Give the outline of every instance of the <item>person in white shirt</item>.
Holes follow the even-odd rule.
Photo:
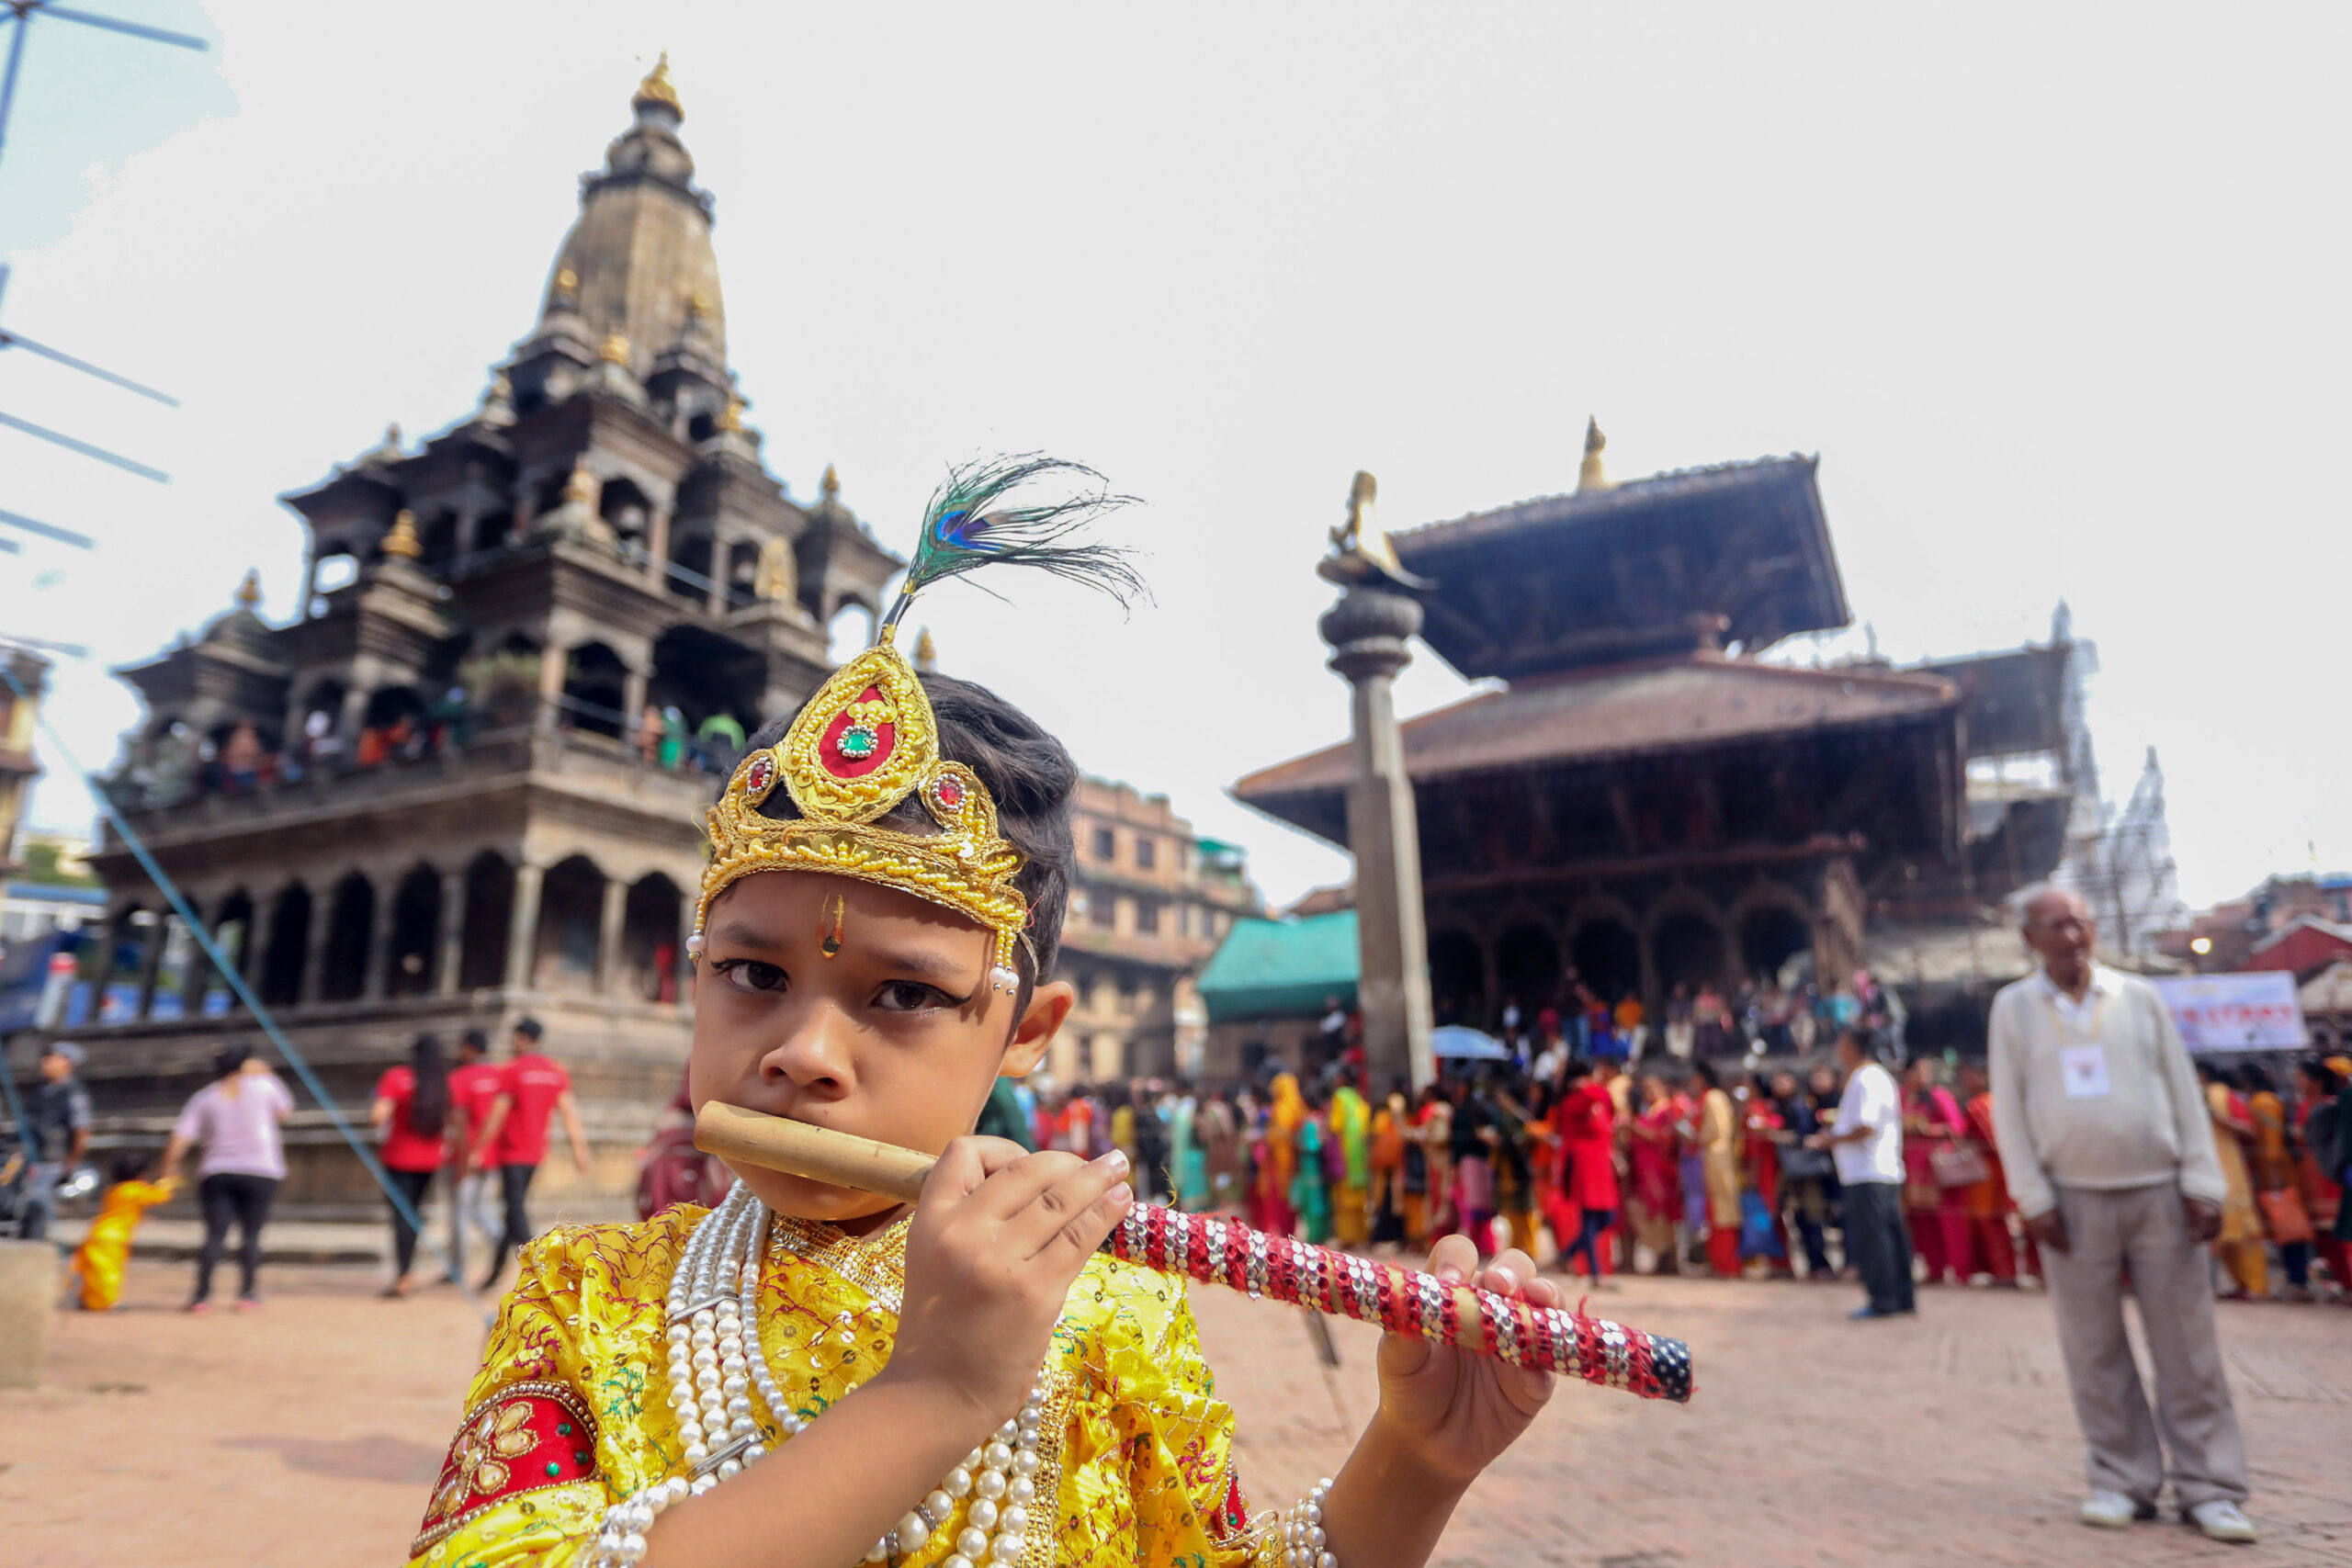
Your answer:
[[[2211,1539],[2247,1543],[2256,1534],[2239,1506],[2248,1494],[2246,1460],[2218,1344],[2206,1244],[2219,1232],[2224,1187],[2205,1100],[2172,1019],[2153,986],[2094,963],[2097,925],[2078,895],[2043,886],[2018,897],[2024,940],[2041,959],[2041,971],[1997,994],[1989,1019],[1989,1063],[1996,1144],[2009,1190],[2041,1251],[2078,1422],[2088,1448],[2089,1495],[2077,1514],[2085,1524],[2115,1529],[2152,1517],[2167,1472],[2182,1510]],[[2122,1303],[2127,1267],[2156,1378],[2156,1414],[2152,1417],[2126,1332]]]
[[[1843,1194],[1843,1241],[1845,1255],[1859,1271],[1869,1299],[1850,1315],[1863,1321],[1915,1312],[1911,1241],[1903,1215],[1902,1111],[1899,1090],[1892,1075],[1877,1059],[1871,1032],[1850,1025],[1838,1034],[1836,1056],[1847,1077],[1833,1129],[1808,1137],[1807,1146],[1832,1149]]]

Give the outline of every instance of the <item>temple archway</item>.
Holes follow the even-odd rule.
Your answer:
[[[1641,990],[1642,978],[1639,938],[1632,927],[1615,919],[1604,917],[1589,920],[1575,931],[1570,942],[1570,954],[1580,981],[1602,1000],[1611,1002]]]
[[[376,911],[374,886],[364,874],[354,871],[336,886],[330,908],[330,923],[322,953],[319,995],[323,1001],[358,1000],[366,992],[368,963]]]
[[[1523,1028],[1532,1026],[1536,1014],[1553,1002],[1561,986],[1560,947],[1553,931],[1530,919],[1505,928],[1497,940],[1497,970],[1501,1000],[1505,1006],[1515,999],[1519,1006]]]
[[[1708,918],[1687,909],[1668,914],[1657,924],[1653,940],[1658,983],[1668,989],[1677,984],[1686,985],[1695,991],[1703,985],[1723,983],[1725,978],[1725,946],[1722,929]]]
[[[1812,932],[1809,923],[1787,907],[1775,904],[1750,909],[1739,924],[1740,953],[1744,974],[1777,982],[1791,960],[1812,950]]]
[[[402,878],[394,894],[390,917],[391,923],[391,946],[385,983],[386,995],[393,997],[432,995],[436,982],[441,910],[441,877],[433,867],[421,863],[412,868]]]
[[[511,864],[495,852],[484,851],[475,857],[467,869],[458,982],[460,988],[468,990],[499,987],[504,983],[514,892],[514,877]]]

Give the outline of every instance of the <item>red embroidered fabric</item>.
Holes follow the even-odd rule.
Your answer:
[[[517,1495],[598,1476],[594,1423],[578,1393],[568,1386],[551,1382],[521,1382],[505,1387],[466,1416],[450,1447],[410,1555],[416,1556],[480,1511]]]

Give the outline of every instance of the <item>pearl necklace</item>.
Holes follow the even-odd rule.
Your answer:
[[[655,1482],[607,1508],[589,1560],[592,1568],[630,1568],[645,1558],[645,1533],[658,1515],[685,1497],[704,1494],[771,1451],[761,1434],[751,1396],[756,1393],[785,1439],[803,1430],[808,1424],[783,1396],[758,1334],[757,1294],[769,1236],[770,1211],[739,1180],[719,1205],[697,1224],[675,1266],[667,1300],[670,1393],[689,1473]],[[917,1552],[964,1507],[965,1524],[940,1568],[1015,1568],[1025,1550],[1030,1505],[1035,1501],[1046,1393],[1042,1375],[1016,1415],[973,1451],[865,1554],[866,1563],[895,1562]]]

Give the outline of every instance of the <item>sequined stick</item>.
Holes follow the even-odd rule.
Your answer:
[[[1252,1295],[1325,1310],[1396,1332],[1449,1343],[1515,1364],[1650,1398],[1687,1404],[1693,1390],[1688,1346],[1605,1320],[1446,1284],[1431,1275],[1253,1230],[1235,1220],[1138,1205],[1112,1231],[1103,1250],[1141,1266],[1244,1291]],[[913,1201],[933,1161],[921,1153],[711,1102],[697,1116],[696,1146],[728,1158]]]

